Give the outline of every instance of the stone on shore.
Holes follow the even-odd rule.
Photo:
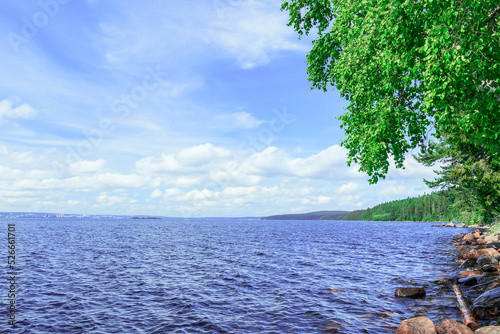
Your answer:
[[[486,248],[484,249],[480,249],[476,250],[476,252],[478,256],[476,259],[477,262],[477,259],[482,255],[489,255],[494,257],[499,256],[500,256],[500,253],[496,250],[492,248]]]
[[[474,333],[479,334],[500,334],[500,326],[486,326],[488,327],[483,327],[476,330]]]
[[[499,263],[497,259],[494,257],[493,256],[484,254],[479,257],[476,262],[480,265],[493,264],[495,265]]]
[[[477,277],[466,277],[458,280],[458,282],[464,286],[468,287],[476,285],[478,282]]]
[[[475,241],[476,238],[475,237],[472,233],[469,233],[467,234],[463,237],[463,239],[467,244],[469,244]]]
[[[478,250],[474,249],[463,249],[459,251],[459,257],[465,260],[470,259],[474,260],[474,262],[478,259],[480,255],[478,255]],[[489,248],[487,249],[491,249],[493,248]]]
[[[418,298],[423,297],[427,294],[423,288],[399,288],[395,290],[395,295],[399,297],[412,298]]]
[[[488,243],[486,246],[486,248],[492,248],[496,249],[500,248],[500,242],[491,242],[493,243]]]
[[[436,329],[433,323],[429,318],[420,316],[420,317],[411,318],[403,321],[397,329],[396,334],[437,334]]]
[[[487,235],[487,237],[486,235],[484,239],[487,243],[489,242],[494,243],[499,241],[498,238],[498,236],[494,235]]]
[[[473,334],[474,332],[468,327],[463,324],[458,322],[454,320],[447,320],[445,321],[444,321],[438,326],[436,328],[438,334]]]
[[[448,223],[444,226],[449,227],[455,227],[455,224],[450,222],[451,223]]]
[[[457,223],[459,224],[455,224],[455,227],[463,228],[466,227],[466,224],[462,223]]]

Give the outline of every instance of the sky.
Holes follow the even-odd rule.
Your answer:
[[[357,171],[360,166],[346,164],[346,150],[340,146],[344,135],[337,117],[343,114],[348,104],[335,89],[325,92],[310,89],[306,71],[306,56],[311,47],[312,36],[300,38],[287,24],[287,13],[280,11],[281,0],[152,0],[148,1],[116,0],[56,0],[22,1],[3,1],[0,16],[0,125],[0,211],[143,215],[198,217],[264,216],[273,214],[327,210],[353,210],[370,207],[380,203],[431,192],[421,180],[434,178],[432,168],[422,167],[409,155],[404,170],[391,168],[386,179],[370,186],[366,175]]]

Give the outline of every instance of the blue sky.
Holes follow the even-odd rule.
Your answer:
[[[339,146],[343,136],[338,117],[347,105],[337,92],[311,91],[306,72],[305,57],[311,46],[311,38],[298,39],[296,33],[286,25],[287,13],[279,11],[281,0],[193,0],[189,1],[67,0],[4,1],[0,21],[0,72],[0,211],[28,211],[103,214],[144,214],[186,217],[211,216],[252,216],[322,210],[353,210],[430,191],[421,180],[433,176],[432,169],[420,166],[410,157],[404,170],[391,169],[387,179],[369,187],[366,175],[357,172],[357,166],[346,167],[346,151]]]

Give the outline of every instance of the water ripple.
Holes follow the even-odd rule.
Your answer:
[[[159,221],[70,219],[40,220],[16,220],[18,251],[18,325],[14,328],[8,327],[6,307],[0,313],[0,332],[19,333],[383,333],[393,332],[402,320],[415,314],[426,315],[436,322],[449,318],[459,320],[460,316],[452,298],[430,283],[452,269],[454,249],[450,242],[451,235],[461,232],[456,229],[436,229],[425,223],[385,223],[306,221],[213,220],[163,220]],[[394,290],[401,286],[425,286],[429,297],[423,301],[394,298]]]

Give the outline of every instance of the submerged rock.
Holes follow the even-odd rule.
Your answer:
[[[473,305],[475,307],[495,307],[500,306],[500,288],[496,288],[488,291],[482,294],[474,300]]]
[[[405,320],[401,323],[396,332],[396,334],[437,334],[436,329],[433,323],[429,318],[420,316],[422,317],[418,317]]]
[[[438,326],[436,328],[438,334],[473,334],[474,332],[468,327],[463,324],[458,322],[454,320],[447,320],[445,321],[444,321]]]
[[[427,294],[423,288],[399,288],[395,291],[395,295],[399,297],[412,298],[418,298],[423,297]]]
[[[477,298],[479,294],[478,291],[474,290],[470,290],[466,292],[465,295],[468,298]]]

